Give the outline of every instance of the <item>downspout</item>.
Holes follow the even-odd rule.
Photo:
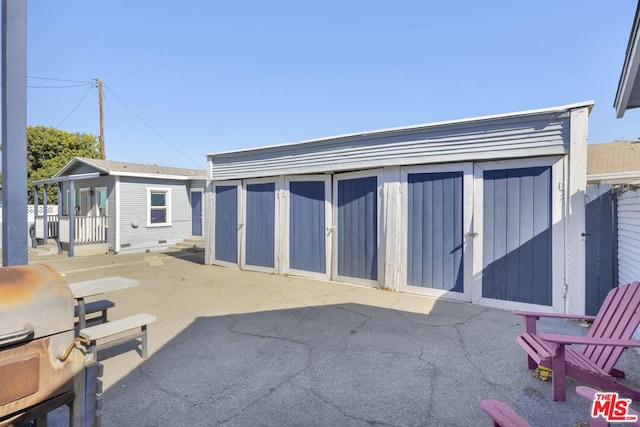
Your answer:
[[[115,253],[119,253],[121,249],[120,232],[120,177],[115,175],[115,183],[114,187],[115,197],[115,230],[114,229],[115,237],[115,250],[114,248]]]

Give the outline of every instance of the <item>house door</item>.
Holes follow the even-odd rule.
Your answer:
[[[78,216],[88,216],[92,213],[91,196],[91,188],[81,188],[79,191],[79,205]]]
[[[192,236],[202,236],[202,191],[199,190],[195,191],[191,191],[191,208]]]
[[[334,244],[336,261],[333,265],[337,273],[333,275],[343,281],[378,286],[379,269],[378,256],[378,235],[379,217],[378,172],[361,172],[336,175],[334,179],[334,187],[336,227]]]

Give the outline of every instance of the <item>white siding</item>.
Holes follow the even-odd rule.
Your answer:
[[[142,178],[120,177],[120,252],[138,252],[146,250],[159,250],[169,247],[191,235],[191,211],[187,184],[183,181],[158,179],[152,180]],[[167,188],[171,190],[171,226],[147,227],[147,188]]]
[[[627,191],[619,195],[618,201],[618,284],[624,284],[640,280],[640,190],[635,190],[631,191]]]
[[[539,113],[531,116],[503,117],[455,123],[440,124],[346,136],[260,149],[209,155],[209,177],[213,180],[234,179],[292,174],[333,172],[389,166],[398,166],[495,159],[505,159],[566,154],[569,150],[569,112]]]

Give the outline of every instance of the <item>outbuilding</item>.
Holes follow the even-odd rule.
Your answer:
[[[206,263],[279,274],[296,275],[434,296],[509,309],[532,309],[553,312],[585,313],[585,203],[587,130],[592,101],[550,108],[351,134],[271,147],[208,154],[208,165],[206,247]]]

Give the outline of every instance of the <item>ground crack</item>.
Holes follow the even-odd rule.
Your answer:
[[[375,426],[388,426],[395,427],[395,425],[375,420],[369,420],[352,415],[348,414],[343,410],[338,405],[323,397],[313,389],[302,386],[291,382],[290,384],[294,387],[299,388],[312,394],[321,401],[329,405],[337,410],[340,414],[346,418],[351,420],[363,422],[370,425]]]

